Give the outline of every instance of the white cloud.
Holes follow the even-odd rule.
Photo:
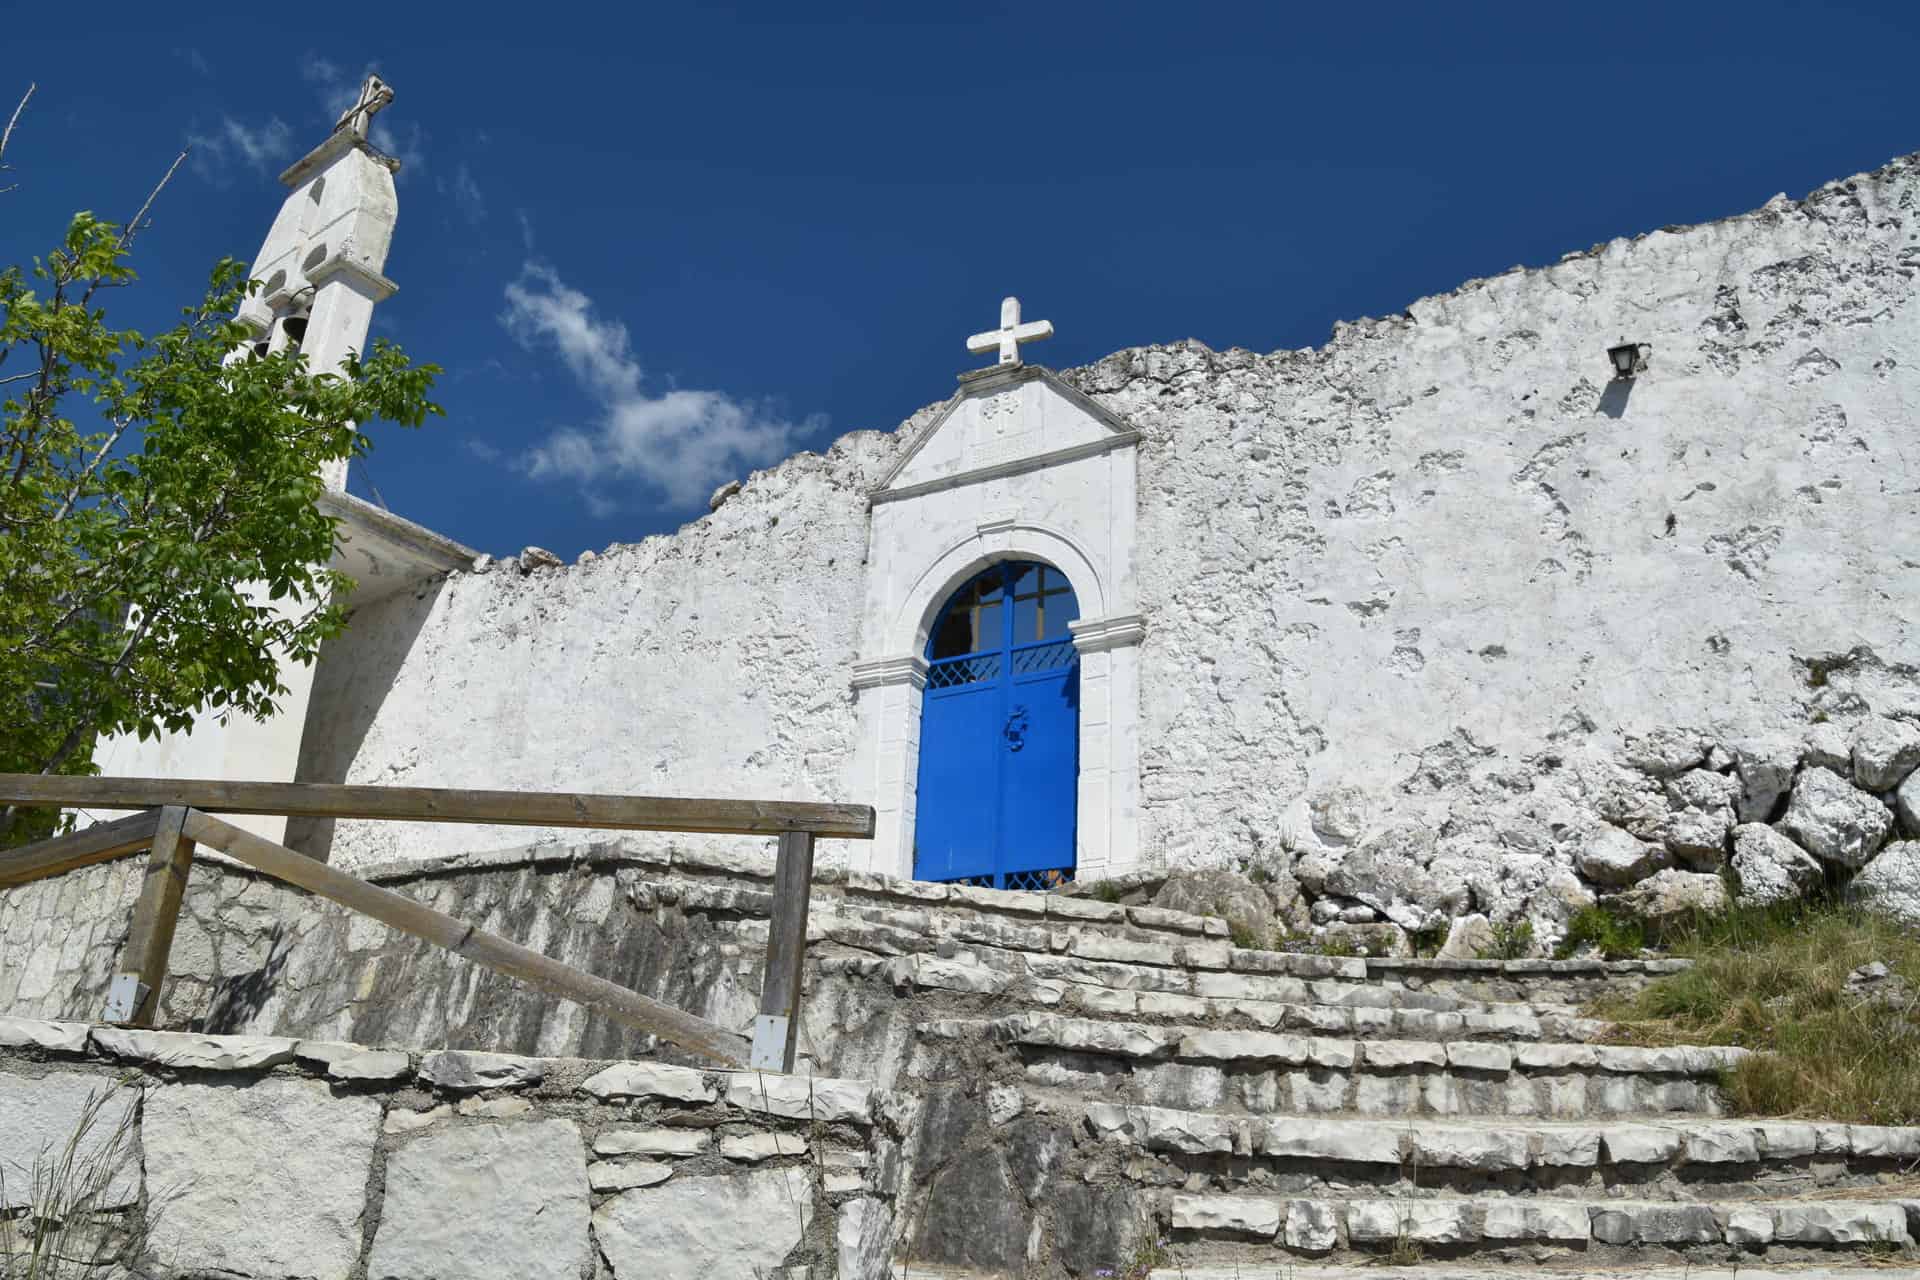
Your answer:
[[[485,220],[487,211],[484,195],[466,164],[462,162],[458,166],[454,177],[452,193],[456,204],[472,225],[477,225]]]
[[[230,165],[240,162],[261,173],[274,173],[291,159],[292,129],[276,117],[255,128],[231,117],[225,117],[209,133],[190,133],[188,137],[193,167],[204,177],[217,183],[225,182]]]
[[[212,77],[213,69],[209,61],[199,49],[191,47],[185,47],[174,50],[176,55],[186,61],[190,68],[198,74],[205,77]]]
[[[721,482],[790,453],[798,436],[823,424],[822,417],[793,423],[768,404],[744,401],[720,391],[673,389],[651,394],[623,323],[598,315],[590,297],[566,285],[550,267],[530,260],[505,291],[508,306],[499,318],[510,334],[526,348],[552,347],[579,384],[602,405],[602,417],[590,428],[563,427],[524,454],[518,464],[532,476],[573,479],[596,516],[611,512],[620,483],[637,481],[660,490],[676,506],[690,506],[706,498]]]

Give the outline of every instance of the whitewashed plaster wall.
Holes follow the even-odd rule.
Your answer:
[[[843,437],[825,454],[802,454],[754,477],[712,514],[672,535],[619,546],[579,564],[521,574],[508,561],[483,574],[454,574],[432,592],[404,594],[355,617],[345,648],[329,653],[310,710],[302,777],[367,783],[846,801],[855,736],[851,674],[861,624],[867,543],[866,495],[896,458],[900,438],[870,431]],[[330,836],[309,827],[299,838],[329,846],[333,862],[344,865],[521,844],[538,835],[526,829],[342,822]],[[824,842],[823,860],[846,857],[838,842]],[[748,852],[761,843],[734,837],[725,846]]]
[[[1302,798],[1331,786],[1359,788],[1379,818],[1468,825],[1487,795],[1534,790],[1565,753],[1667,725],[1802,732],[1814,688],[1804,659],[1855,652],[1866,666],[1914,664],[1920,594],[1920,156],[1732,220],[1612,242],[1542,270],[1517,270],[1414,303],[1403,316],[1340,327],[1326,347],[1262,355],[1185,344],[1122,352],[1068,377],[1143,432],[1140,597],[1149,622],[1142,672],[1143,848],[1176,864],[1222,862],[1314,837]],[[1623,339],[1651,344],[1650,368],[1631,382],[1612,382],[1605,349]]]
[[[1222,863],[1309,837],[1305,798],[1339,785],[1370,798],[1373,820],[1451,821],[1495,790],[1532,789],[1562,754],[1677,723],[1746,733],[1805,722],[1809,658],[1866,651],[1868,663],[1915,664],[1920,585],[1914,432],[1920,420],[1920,160],[1910,159],[1737,219],[1626,240],[1414,303],[1403,317],[1341,326],[1326,347],[1264,355],[1184,344],[1128,350],[1063,377],[1140,432],[1136,589],[1148,629],[1140,652],[1140,849],[1147,862]],[[431,602],[404,654],[367,663],[367,706],[335,746],[350,781],[757,795],[875,802],[850,683],[857,662],[903,654],[896,640],[877,653],[861,632],[869,604],[867,495],[936,412],[924,409],[894,435],[861,433],[758,474],[711,518],[572,568],[454,576]],[[525,843],[528,832],[361,825],[342,828],[333,855],[348,862]],[[1624,338],[1652,345],[1650,368],[1630,383],[1613,383],[1604,349]]]

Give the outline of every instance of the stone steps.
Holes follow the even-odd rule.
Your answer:
[[[1222,1027],[1413,1039],[1589,1042],[1606,1034],[1606,1022],[1580,1016],[1576,1007],[1561,1004],[1486,1001],[1426,992],[1405,992],[1361,982],[1196,974],[1194,985],[1203,991],[1260,991],[1259,998],[1233,994],[1206,995],[1121,985],[1142,981],[1132,966],[1040,965],[1074,977],[1021,977],[984,961],[976,952],[958,952],[954,956],[920,955],[885,959],[839,957],[819,961],[822,972],[884,978],[903,994],[951,993],[958,997],[980,997],[977,1007],[1061,1010],[1096,1017],[1121,1017],[1144,1022],[1204,1022]]]
[[[1243,1243],[1262,1247],[1252,1257],[1269,1262],[1273,1256],[1396,1255],[1404,1260],[1425,1255],[1454,1258],[1479,1254],[1520,1262],[1577,1253],[1627,1258],[1653,1253],[1790,1260],[1839,1251],[1890,1253],[1911,1248],[1920,1220],[1920,1200],[1816,1199],[1713,1201],[1655,1201],[1607,1197],[1429,1196],[1326,1198],[1176,1193],[1167,1197],[1165,1208],[1174,1247],[1195,1242]]]
[[[1322,1195],[1540,1190],[1555,1194],[1631,1194],[1647,1199],[1738,1198],[1879,1187],[1889,1178],[1906,1177],[1920,1157],[1920,1127],[1892,1127],[1763,1120],[1683,1120],[1642,1115],[1613,1121],[1413,1120],[1357,1117],[1235,1116],[1151,1106],[1095,1102],[1085,1106],[1086,1128],[1129,1163],[1129,1174],[1141,1182],[1192,1186],[1195,1180],[1226,1190],[1257,1182]]]
[[[1580,1044],[1453,1042],[1342,1038],[1070,1018],[1051,1014],[1019,1014],[996,1019],[938,1019],[917,1024],[922,1039],[1001,1043],[1014,1047],[1029,1081],[1046,1086],[1076,1086],[1108,1095],[1117,1088],[1136,1101],[1200,1109],[1307,1115],[1352,1112],[1379,1116],[1478,1115],[1582,1117],[1671,1112],[1716,1115],[1723,1109],[1716,1078],[1748,1051],[1724,1047],[1650,1048]]]

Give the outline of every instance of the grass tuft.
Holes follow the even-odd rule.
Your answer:
[[[1093,883],[1090,889],[1090,896],[1099,902],[1111,904],[1118,903],[1122,895],[1119,886],[1109,879],[1102,879]]]
[[[123,1086],[109,1081],[86,1098],[75,1129],[61,1146],[37,1152],[11,1196],[0,1194],[0,1206],[13,1199],[24,1203],[15,1211],[0,1209],[0,1276],[7,1280],[71,1280],[108,1274],[107,1268],[127,1267],[143,1255],[153,1216],[107,1208],[108,1193],[119,1174],[138,1163],[136,1107],[126,1107],[110,1126],[103,1113]],[[6,1191],[5,1168],[0,1166],[0,1192]]]
[[[1637,918],[1604,905],[1581,907],[1569,920],[1567,932],[1556,950],[1556,956],[1564,960],[1590,947],[1597,949],[1603,958],[1612,960],[1636,958],[1647,944],[1645,924]]]
[[[1512,960],[1528,958],[1533,952],[1534,932],[1532,922],[1524,917],[1514,921],[1491,923],[1491,935],[1488,945],[1475,949],[1479,959]]]
[[[1694,959],[1692,969],[1660,978],[1629,999],[1599,1003],[1590,1012],[1615,1022],[1615,1038],[1629,1043],[1737,1045],[1764,1051],[1737,1064],[1721,1081],[1734,1107],[1743,1114],[1810,1117],[1859,1123],[1920,1124],[1920,938],[1887,919],[1833,901],[1744,908],[1699,921],[1667,943],[1672,953]],[[1903,984],[1887,979],[1866,990],[1848,990],[1848,978],[1856,968],[1876,961],[1886,964]]]

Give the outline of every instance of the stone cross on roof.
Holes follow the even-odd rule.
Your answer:
[[[1009,296],[1001,303],[1001,325],[999,329],[970,336],[967,341],[969,352],[984,353],[998,349],[1000,365],[1016,365],[1021,363],[1018,347],[1020,343],[1040,340],[1053,336],[1053,326],[1047,321],[1020,323],[1021,307],[1018,297]]]
[[[347,111],[342,114],[334,127],[334,131],[348,130],[362,138],[367,136],[373,115],[392,103],[394,96],[393,91],[377,75],[369,74],[366,78],[357,100]]]

